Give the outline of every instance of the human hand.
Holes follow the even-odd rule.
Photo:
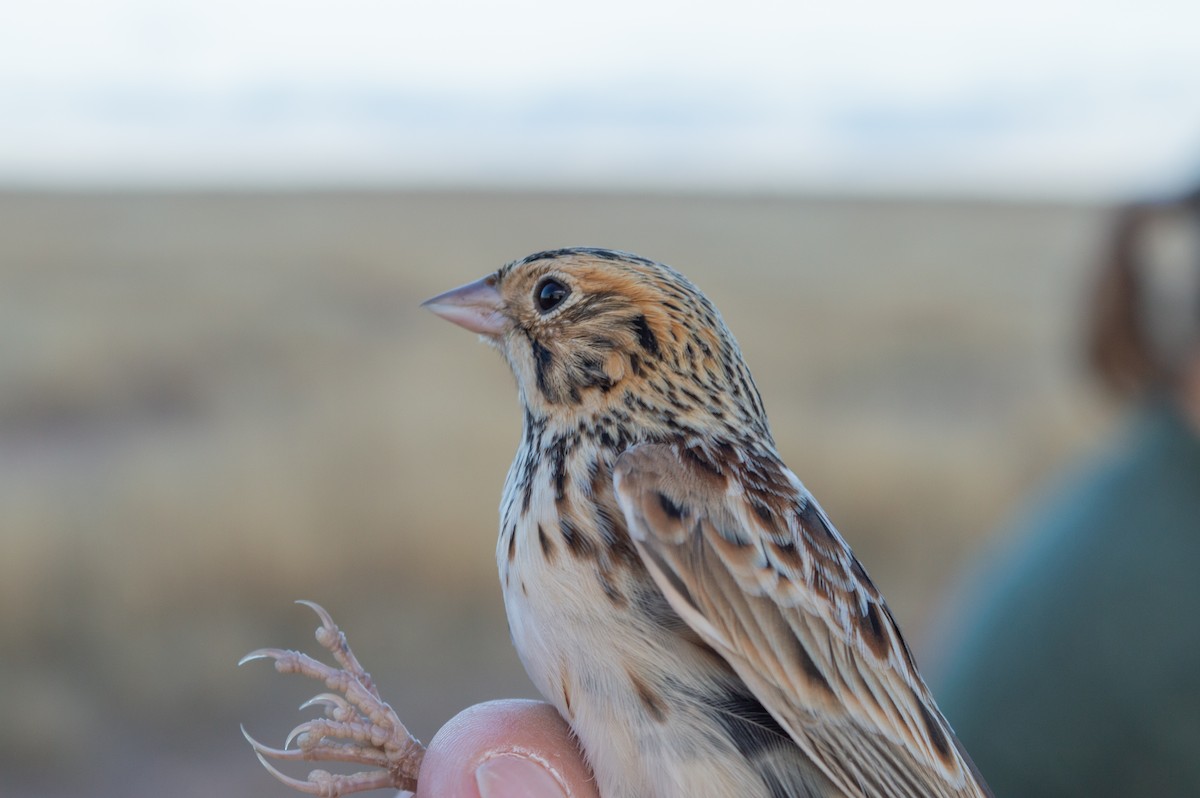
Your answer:
[[[596,786],[568,726],[554,708],[542,702],[523,700],[506,700],[485,703],[468,708],[447,723],[431,741],[421,766],[415,798],[599,798]]]

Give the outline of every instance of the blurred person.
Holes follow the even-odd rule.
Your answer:
[[[1200,796],[1200,510],[1200,188],[1179,200],[1128,205],[1118,212],[1092,301],[1089,336],[1090,364],[1098,376],[1131,405],[1121,432],[1100,459],[1078,469],[1037,504],[1021,526],[1026,533],[1000,566],[991,569],[959,612],[971,621],[942,665],[938,695],[949,719],[998,796]]]

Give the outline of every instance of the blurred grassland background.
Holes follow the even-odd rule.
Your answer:
[[[923,662],[933,658],[932,622],[961,570],[1034,486],[1099,435],[1110,415],[1081,374],[1078,331],[1087,273],[1104,229],[1105,210],[1094,204],[712,196],[502,193],[12,193],[0,195],[0,701],[0,791],[7,795],[290,795],[260,770],[236,725],[275,745],[304,716],[290,709],[322,687],[257,664],[234,668],[240,655],[264,645],[314,650],[312,613],[290,602],[303,597],[327,606],[410,729],[425,740],[458,709],[483,699],[534,694],[508,642],[493,557],[499,491],[521,430],[512,378],[496,353],[417,307],[422,300],[536,250],[581,243],[627,249],[680,267],[712,297],[739,339],[765,398],[780,450],[822,503],[883,590]]]

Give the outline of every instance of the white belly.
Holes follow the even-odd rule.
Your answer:
[[[515,559],[508,563],[506,551],[500,552],[505,601],[513,642],[534,684],[571,724],[592,767],[603,798],[753,798],[766,795],[763,784],[692,696],[720,689],[711,659],[685,639],[647,623],[638,613],[616,607],[602,588],[590,560],[570,558],[561,544],[553,565],[548,565],[538,542],[518,534]],[[650,705],[640,696],[635,680],[654,697]],[[660,702],[663,713],[656,717],[654,701]]]

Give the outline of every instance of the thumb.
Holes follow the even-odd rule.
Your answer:
[[[598,798],[595,784],[568,726],[553,707],[540,701],[506,700],[482,704],[466,709],[446,724],[431,741],[421,767],[416,798]]]

